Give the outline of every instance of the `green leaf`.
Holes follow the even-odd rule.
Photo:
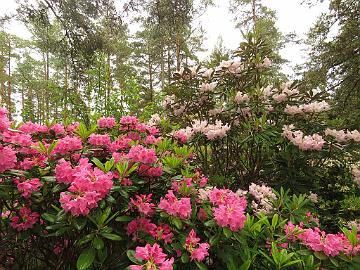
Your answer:
[[[87,222],[86,218],[81,217],[77,217],[74,223],[74,224],[77,230],[79,230],[79,231],[83,229],[87,223]]]
[[[208,220],[210,221],[207,221],[203,224],[207,227],[212,227],[216,225],[215,221],[213,220]]]
[[[181,257],[182,264],[183,262],[184,264],[189,262],[189,255],[188,254],[184,252]]]
[[[196,266],[197,264],[198,269],[203,270],[207,270],[208,269],[206,265],[205,264],[201,262],[195,261]]]
[[[95,250],[94,248],[90,248],[88,249],[83,251],[78,258],[77,263],[77,269],[80,270],[84,270],[89,268],[92,264],[95,258]]]
[[[250,268],[251,264],[251,259],[247,259],[240,267],[239,270],[248,270]]]
[[[277,215],[279,214],[274,214],[273,218],[272,219],[272,227],[275,229],[277,225],[279,216]]]
[[[177,229],[181,230],[183,226],[183,225],[181,220],[177,218],[174,218],[171,220],[174,225],[175,225]]]
[[[136,264],[141,264],[142,262],[142,260],[136,258],[135,255],[135,251],[133,250],[127,250],[127,256],[129,259],[131,261]]]
[[[105,168],[101,161],[96,158],[93,158],[92,161],[95,165],[103,171],[106,172]]]
[[[224,227],[223,230],[223,232],[226,237],[226,238],[230,238],[232,235],[232,231],[228,228]]]
[[[327,258],[328,257],[321,252],[314,252],[315,257],[319,259],[320,260],[326,260]]]
[[[134,218],[127,216],[119,216],[121,217],[117,217],[115,220],[115,221],[122,222],[128,222],[132,220]]]
[[[283,265],[283,267],[287,267],[292,265],[297,264],[302,262],[302,260],[293,260],[295,261],[291,261]]]
[[[41,216],[42,218],[52,223],[55,223],[56,219],[56,216],[48,213],[43,213]]]
[[[121,241],[122,239],[122,237],[116,234],[106,233],[101,233],[102,236],[110,240],[117,241]]]
[[[99,249],[98,250],[103,248],[104,247],[104,243],[102,239],[97,237],[95,239],[94,237],[92,244],[95,249]]]
[[[103,212],[98,222],[98,223],[100,226],[104,224],[104,223],[111,213],[111,208],[109,205]]]

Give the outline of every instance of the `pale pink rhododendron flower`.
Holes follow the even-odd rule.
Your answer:
[[[1,173],[7,170],[15,168],[17,160],[16,152],[9,146],[4,146],[0,145],[0,173]]]
[[[151,126],[156,126],[161,120],[161,118],[159,114],[153,114],[148,122],[148,125]]]
[[[145,247],[136,247],[135,252],[135,256],[137,259],[142,260],[144,264],[140,265],[131,265],[130,268],[132,270],[139,270],[143,269],[156,270],[172,270],[173,266],[174,258],[166,259],[167,255],[163,252],[162,248],[156,243],[152,246],[150,244],[146,244]]]
[[[168,192],[165,196],[165,198],[161,198],[158,206],[159,208],[167,213],[172,216],[178,217],[182,219],[187,219],[190,217],[192,210],[190,199],[191,198],[184,198],[178,199],[174,194],[172,190],[168,190]]]
[[[100,128],[104,129],[105,128],[114,128],[112,127],[116,126],[116,122],[114,117],[103,117],[99,119],[98,118],[97,123],[99,127]]]
[[[303,132],[299,130],[293,131],[294,127],[293,125],[288,125],[290,126],[284,125],[283,130],[282,136],[286,138],[295,145],[301,150],[313,150],[318,151],[322,150],[324,143],[325,145],[325,140],[318,134],[308,135],[304,136]]]
[[[37,192],[42,185],[42,184],[38,178],[32,178],[34,179],[29,179],[22,181],[18,180],[20,179],[15,179],[14,182],[16,183],[17,187],[17,188],[24,198],[29,198],[33,192]]]
[[[286,105],[284,112],[291,115],[295,115],[298,114],[303,115],[311,113],[318,113],[322,112],[327,111],[330,109],[330,105],[325,101],[317,102],[318,101],[307,104],[304,104],[296,106],[296,105],[290,106],[292,105]]]
[[[348,130],[339,130],[331,129],[327,128],[324,133],[328,136],[334,137],[336,141],[341,143],[346,142],[353,140],[355,142],[360,142],[360,132],[357,130],[350,131]]]
[[[234,99],[236,103],[240,104],[241,103],[245,103],[249,102],[250,99],[248,95],[243,93],[240,91],[239,90],[236,94],[235,99]]]
[[[253,196],[255,200],[252,202],[252,206],[255,213],[259,214],[260,213],[269,214],[273,209],[272,200],[274,200],[278,197],[274,194],[271,188],[265,185],[258,185],[254,183],[250,183],[252,184],[249,187],[249,194]]]
[[[352,165],[351,166],[351,174],[352,172],[354,182],[356,183],[359,188],[360,188],[360,167],[354,164]]]
[[[31,210],[30,209],[26,207],[22,207],[19,212],[19,216],[15,216],[11,218],[11,221],[10,226],[15,229],[19,231],[26,230],[31,228],[35,225],[34,224],[38,222],[40,215],[39,213],[35,212],[31,212]]]
[[[216,88],[217,84],[217,82],[212,82],[210,83],[205,83],[201,84],[200,88],[200,92],[211,92]]]
[[[316,193],[312,193],[310,190],[310,195],[309,193],[308,197],[310,200],[311,201],[314,203],[318,203],[318,195]]]

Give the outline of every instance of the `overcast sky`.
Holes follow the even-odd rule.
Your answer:
[[[278,28],[284,33],[295,32],[299,38],[304,38],[309,29],[313,24],[318,16],[328,8],[328,0],[311,8],[306,5],[301,5],[302,0],[263,0],[263,3],[276,11],[278,19],[277,24]],[[204,46],[209,52],[213,49],[219,37],[222,37],[224,46],[230,49],[236,49],[241,39],[240,31],[235,29],[232,15],[228,11],[228,0],[215,0],[216,6],[210,7],[204,15],[200,19],[202,26],[207,32]],[[285,68],[286,73],[291,74],[291,66],[303,63],[306,58],[305,46],[297,45],[289,45],[281,52],[282,56],[290,61],[290,66]],[[24,26],[18,23],[14,22],[7,26],[7,31],[28,39],[30,35]],[[0,15],[8,13],[14,13],[16,6],[15,0],[0,0]],[[207,52],[200,54],[200,58],[204,58],[210,53]],[[123,0],[114,0],[120,2]]]

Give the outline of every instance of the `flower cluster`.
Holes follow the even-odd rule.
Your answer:
[[[116,124],[115,118],[111,117],[103,117],[99,119],[98,119],[97,123],[99,128],[112,128],[117,125]]]
[[[54,154],[59,154],[64,155],[77,150],[81,150],[83,146],[82,147],[82,142],[80,138],[76,137],[73,137],[67,136],[63,138],[58,140],[57,144],[54,150]]]
[[[154,149],[148,149],[144,147],[141,145],[132,146],[127,155],[127,157],[133,162],[140,162],[146,164],[151,164],[156,162],[157,161],[157,157]]]
[[[220,120],[216,120],[214,124],[210,124],[205,120],[206,121],[195,120],[192,125],[192,126],[187,129],[181,131],[185,132],[185,133],[188,138],[193,136],[193,134],[198,133],[202,133],[206,136],[208,140],[214,140],[218,138],[222,138],[226,136],[226,133],[230,130],[230,126],[227,124],[224,125]]]
[[[190,199],[191,198],[184,198],[178,199],[174,194],[172,190],[168,190],[168,192],[165,196],[165,198],[161,198],[158,206],[159,208],[160,209],[164,211],[168,214],[172,216],[178,217],[182,219],[187,219],[190,217],[192,210]]]
[[[66,176],[60,178],[60,181],[67,182],[71,182],[67,192],[60,193],[60,202],[65,211],[70,213],[75,216],[83,215],[87,215],[91,209],[97,207],[97,203],[107,195],[113,184],[112,180],[113,176],[111,172],[106,174],[98,168],[93,169],[92,166],[87,159],[81,159],[80,164],[69,173],[68,163],[61,162],[60,168],[67,172]]]
[[[285,125],[283,128],[283,132],[282,135],[295,145],[301,150],[311,150],[320,151],[325,143],[325,141],[320,134],[306,135],[305,134],[305,137],[303,132],[299,130],[293,131],[294,127],[293,125],[289,125],[289,126]]]
[[[224,227],[229,227],[233,231],[237,231],[243,228],[246,217],[244,213],[247,203],[246,199],[244,197],[240,197],[236,194],[230,190],[226,189],[219,189],[215,188],[209,192],[209,197],[210,201],[214,206],[212,209],[215,221],[219,226]]]
[[[31,210],[30,209],[26,207],[22,207],[19,212],[19,216],[15,216],[11,218],[11,227],[19,231],[26,230],[32,228],[37,221],[39,220],[40,214],[36,212],[31,212]]]
[[[17,161],[16,152],[9,146],[4,146],[0,145],[0,173],[1,173],[7,170],[12,169],[15,167]]]
[[[336,234],[329,234],[321,230],[317,227],[313,228],[303,229],[302,226],[296,225],[296,227],[293,223],[289,222],[284,228],[286,234],[288,238],[293,241],[298,240],[304,245],[314,251],[318,252],[322,252],[326,255],[331,257],[338,256],[340,253],[356,255],[360,252],[360,243],[353,247],[344,234],[340,233]],[[360,239],[360,235],[357,235],[358,239]]]
[[[318,102],[317,101],[307,104],[303,104],[298,106],[294,105],[295,106],[287,105],[286,105],[284,112],[291,115],[295,115],[300,114],[298,115],[303,115],[311,113],[318,113],[322,112],[327,111],[330,109],[330,105],[325,101]]]
[[[106,147],[110,146],[111,144],[110,136],[107,134],[91,134],[88,140],[89,144],[90,144],[95,146]]]
[[[136,195],[134,200],[134,198],[131,198],[130,201],[130,207],[132,208],[136,208],[140,214],[142,214],[146,216],[152,216],[154,213],[155,203],[154,205],[151,201],[152,194],[147,195],[141,194],[143,195]]]
[[[144,269],[161,270],[173,270],[173,266],[174,258],[166,259],[167,255],[163,252],[162,248],[156,243],[154,245],[146,244],[145,247],[136,247],[135,252],[135,257],[140,260],[145,264],[139,265],[131,265],[130,268],[132,270],[140,270]]]
[[[20,193],[22,193],[22,196],[25,198],[29,198],[33,192],[37,192],[42,185],[42,184],[38,178],[32,178],[34,179],[29,179],[24,181],[20,181],[17,179],[14,180]]]
[[[360,132],[357,130],[350,131],[330,129],[328,127],[325,131],[325,135],[334,137],[336,141],[340,143],[347,142],[351,140],[352,140],[355,142],[360,142]]]
[[[191,260],[202,261],[209,255],[208,250],[211,246],[207,243],[199,243],[201,239],[197,237],[195,231],[192,229],[186,238],[185,243],[185,249],[191,254],[190,256]]]
[[[255,200],[251,204],[253,208],[254,212],[259,213],[261,212],[267,214],[271,212],[273,208],[272,201],[276,199],[277,198],[271,188],[265,185],[256,185],[255,183],[251,183],[249,187],[249,194],[253,196]]]
[[[360,167],[356,165],[352,165],[351,168],[351,172],[353,176],[354,180],[354,181],[360,189]]]

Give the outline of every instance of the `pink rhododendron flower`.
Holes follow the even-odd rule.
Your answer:
[[[161,141],[161,138],[157,138],[152,135],[149,135],[145,138],[144,143],[145,144],[151,144],[155,145]]]
[[[163,171],[162,166],[159,166],[155,167],[149,166],[145,164],[140,164],[140,165],[137,171],[138,171],[139,176],[148,177],[160,177],[163,173]]]
[[[139,267],[134,265],[130,266],[130,269],[133,270],[141,269],[143,268],[151,270],[171,270],[173,269],[172,264],[173,266],[174,259],[173,258],[169,259],[166,259],[167,255],[163,252],[162,248],[156,243],[152,246],[150,244],[146,244],[145,247],[136,247],[135,252],[135,257],[145,262],[140,268]]]
[[[5,143],[6,142],[22,146],[27,147],[31,146],[33,142],[32,141],[32,137],[28,134],[19,133],[11,131],[6,131],[2,134],[3,138],[2,138]]]
[[[156,154],[154,149],[149,149],[144,147],[140,145],[132,146],[127,156],[132,162],[139,162],[147,164],[155,163],[157,160]]]
[[[130,198],[130,204],[129,204],[132,209],[135,208],[137,209],[139,213],[143,214],[146,216],[152,216],[154,213],[155,203],[154,205],[151,201],[152,194],[146,195],[142,194],[140,195],[136,195],[135,198]]]
[[[49,127],[38,124],[30,122],[25,122],[27,123],[23,123],[19,128],[19,130],[27,134],[40,133],[44,133],[48,132],[48,128]]]
[[[153,237],[158,241],[163,240],[165,244],[171,243],[172,241],[173,236],[174,236],[169,225],[165,224],[163,225],[157,226],[156,230],[154,230],[150,232]]]
[[[197,237],[195,231],[192,229],[189,234],[186,238],[185,243],[185,249],[190,252],[191,256],[190,255],[191,260],[202,261],[209,255],[208,250],[211,246],[207,243],[199,243],[201,239]]]
[[[157,233],[157,227],[153,222],[152,224],[151,220],[146,218],[141,217],[136,219],[135,219],[128,223],[126,227],[127,234],[132,237],[133,241],[138,241],[136,240],[142,239],[141,238],[143,234],[156,235]]]
[[[96,146],[107,147],[109,147],[111,144],[110,136],[107,134],[91,134],[88,140],[89,144]]]
[[[243,228],[246,218],[244,211],[246,207],[247,203],[245,197],[240,197],[235,193],[229,190],[225,189],[220,190],[215,188],[210,192],[209,197],[210,201],[214,204],[213,211],[214,218],[218,225],[222,227],[229,227],[233,231],[237,231]]]
[[[101,128],[113,128],[116,124],[115,118],[111,117],[101,117],[103,118],[98,119],[97,123],[100,129]]]
[[[51,131],[55,132],[55,134],[64,134],[65,132],[65,127],[61,124],[57,124],[59,123],[55,124],[50,128],[50,132]]]
[[[77,150],[81,150],[83,146],[82,147],[82,142],[80,138],[76,137],[73,137],[67,136],[63,138],[58,140],[57,144],[53,152],[55,154],[59,154],[64,155]]]
[[[126,136],[122,136],[120,137],[111,143],[110,147],[110,151],[113,152],[115,152],[119,150],[123,150],[129,148],[132,141],[132,139],[131,139]]]
[[[0,173],[1,173],[7,170],[12,169],[15,167],[17,161],[16,152],[9,146],[5,146],[0,145]]]
[[[20,181],[17,179],[14,180],[20,193],[22,193],[22,196],[25,198],[29,198],[33,192],[37,192],[42,185],[42,184],[38,178],[32,178],[34,179],[29,179],[24,181]]]
[[[133,116],[123,116],[122,118],[121,116],[120,123],[125,126],[129,126],[133,128],[135,127],[135,126],[139,121],[137,117]]]
[[[11,221],[10,226],[18,231],[25,230],[32,228],[33,226],[38,220],[40,216],[40,214],[36,212],[31,212],[31,210],[30,209],[26,207],[22,207],[19,212],[19,216],[15,216],[11,218]]]
[[[2,132],[6,130],[10,127],[10,122],[7,116],[8,112],[7,109],[3,108],[0,108],[0,132]]]
[[[63,160],[65,159],[60,159],[62,160],[59,160],[57,165],[55,168],[55,176],[57,181],[61,183],[69,183],[73,182],[74,179],[73,174],[74,172],[70,162]]]
[[[64,170],[67,174],[65,177],[57,176],[58,180],[65,182],[72,180],[67,192],[62,192],[60,195],[60,201],[63,207],[66,212],[71,212],[71,214],[76,216],[81,215],[87,215],[91,209],[97,207],[97,202],[104,198],[109,192],[113,184],[112,180],[113,176],[111,172],[105,174],[104,172],[97,168],[93,169],[87,159],[80,159],[79,165],[72,170],[72,177],[70,174],[69,164],[64,161],[57,167],[58,171]]]
[[[183,198],[179,199],[174,195],[172,190],[168,190],[168,192],[165,196],[165,198],[161,198],[158,207],[170,215],[178,217],[182,219],[186,219],[190,217],[192,210],[191,205],[190,198]]]
[[[181,131],[183,130],[179,130],[174,133],[174,137],[178,139],[181,143],[186,143],[188,138],[188,137],[185,132]]]

